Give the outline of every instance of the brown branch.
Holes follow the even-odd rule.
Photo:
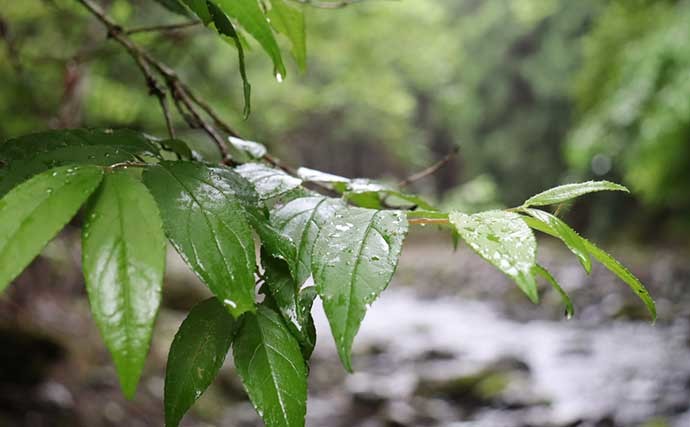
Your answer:
[[[419,172],[414,174],[403,180],[398,183],[398,187],[402,188],[410,185],[411,184],[435,173],[439,170],[455,157],[459,151],[459,147],[456,147],[439,161]]]
[[[172,31],[194,27],[202,25],[202,21],[198,21],[194,20],[196,21],[192,21],[174,24],[160,25],[142,27],[130,29],[125,32],[126,35],[130,35],[151,32],[161,32]]]

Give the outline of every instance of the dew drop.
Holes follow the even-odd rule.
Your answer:
[[[282,83],[284,79],[283,75],[279,72],[278,71],[275,75],[275,77],[278,83]]]

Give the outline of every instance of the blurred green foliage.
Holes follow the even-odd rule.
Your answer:
[[[242,89],[235,50],[209,30],[201,28],[133,36],[157,57],[169,63],[247,138],[266,143],[273,152],[294,164],[309,166],[348,176],[369,176],[394,181],[445,156],[459,143],[461,155],[434,176],[416,184],[416,190],[469,210],[497,204],[510,205],[557,183],[601,175],[622,179],[645,198],[638,217],[659,219],[659,212],[673,211],[674,218],[690,218],[690,142],[690,101],[689,2],[640,0],[454,0],[410,1],[367,1],[338,10],[307,9],[307,69],[302,73],[293,62],[283,83],[275,81],[270,61],[255,43],[248,41],[247,66],[252,88],[253,113],[247,121],[242,120]],[[0,139],[48,127],[93,126],[128,127],[162,135],[165,129],[156,100],[147,95],[144,81],[129,57],[115,44],[106,42],[104,31],[71,0],[27,0],[6,4],[0,12],[5,42],[0,48]],[[128,28],[154,24],[179,22],[185,18],[167,12],[154,1],[108,0],[109,12]],[[178,116],[176,120],[182,137],[193,142],[198,150],[210,148],[202,133],[186,130]],[[604,203],[620,203],[616,196],[600,196]]]

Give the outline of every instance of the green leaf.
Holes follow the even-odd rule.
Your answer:
[[[313,275],[317,290],[323,302],[324,309],[329,321],[341,360],[347,370],[351,372],[351,349],[354,338],[369,306],[388,285],[396,268],[408,226],[407,220],[404,214],[398,211],[380,211],[358,208],[340,209],[336,214],[322,229],[315,244],[312,257]]]
[[[58,166],[79,164],[108,165],[121,162],[137,160],[139,156],[159,157],[159,149],[147,136],[128,130],[95,130],[75,129],[51,131],[29,134],[0,144],[0,196],[5,194],[15,186],[35,175]]]
[[[259,163],[245,163],[234,170],[253,184],[260,197],[261,201],[279,197],[300,186],[302,181],[278,169]]]
[[[216,298],[210,298],[196,305],[190,312],[183,322],[174,338],[169,352],[166,370],[164,395],[165,417],[167,427],[177,427],[183,416],[213,381],[223,364],[235,334],[235,321]]]
[[[34,177],[15,188],[0,200],[0,267],[0,293],[38,255],[43,248],[64,226],[76,213],[80,207],[97,187],[101,181],[103,173],[101,168],[94,166],[64,166],[47,171]]]
[[[450,221],[456,228],[462,239],[479,255],[515,281],[520,289],[529,297],[532,302],[537,303],[539,298],[535,281],[532,270],[536,262],[536,240],[533,234],[520,215],[510,212],[494,210],[471,215],[458,212],[452,212],[449,217]]]
[[[262,144],[252,141],[244,140],[239,138],[233,137],[228,137],[229,141],[234,148],[247,154],[254,159],[259,159],[266,155],[267,151],[266,147]]]
[[[159,142],[163,149],[171,152],[176,154],[180,160],[191,160],[194,156],[192,151],[187,144],[183,141],[179,139],[166,139]]]
[[[645,304],[654,321],[656,320],[656,310],[655,303],[642,283],[621,264],[610,255],[586,239],[581,237],[588,252],[608,269],[615,274],[631,288]],[[536,219],[528,217],[523,217],[523,220],[532,228],[550,235],[554,237],[559,237],[557,232],[551,228],[548,224]]]
[[[244,118],[247,119],[251,111],[251,88],[246,71],[244,49],[238,33],[231,22],[226,15],[224,11],[211,1],[207,1],[207,7],[217,31],[221,34],[230,37],[233,41],[238,52],[239,66],[240,75],[243,82],[244,107],[243,114]]]
[[[296,245],[296,272],[295,277],[298,284],[303,284],[312,273],[312,251],[320,230],[335,214],[337,210],[345,207],[344,203],[338,199],[317,196],[311,197],[299,198],[289,202],[271,213],[271,222],[285,234],[289,236]]]
[[[306,42],[305,19],[303,10],[291,6],[284,0],[270,0],[271,8],[268,13],[271,25],[279,32],[283,34],[290,40],[292,47],[292,53],[298,65],[302,70],[306,69]]]
[[[235,18],[240,25],[259,42],[259,43],[272,60],[274,65],[274,73],[280,80],[286,76],[286,70],[281,55],[279,47],[267,20],[257,0],[209,0],[209,3],[213,3],[230,16]]]
[[[534,273],[540,275],[558,292],[561,297],[566,308],[565,314],[567,319],[571,319],[574,314],[574,308],[571,300],[568,294],[566,293],[547,269],[538,264],[534,265]]]
[[[530,209],[524,209],[524,211],[533,217],[549,225],[549,226],[565,244],[576,256],[588,274],[591,272],[591,261],[583,240],[579,234],[556,216],[542,210]]]
[[[92,312],[106,344],[113,357],[124,393],[129,398],[133,397],[148,353],[154,323],[160,303],[166,251],[166,241],[157,207],[153,198],[142,183],[125,172],[106,173],[99,191],[92,198],[82,236],[82,262],[88,294]]]
[[[207,0],[180,0],[191,10],[207,25],[212,21],[212,18],[207,5]]]
[[[237,371],[257,412],[261,415],[267,427],[295,427],[304,426],[306,411],[307,385],[307,374],[306,367],[299,345],[277,313],[261,305],[256,314],[247,314],[243,319],[242,325],[238,332],[233,345],[234,360]]]
[[[566,201],[589,193],[603,191],[619,191],[630,192],[627,188],[621,185],[606,181],[588,181],[588,182],[569,184],[560,186],[547,190],[532,197],[525,201],[523,207],[534,206],[541,206],[561,203]]]
[[[171,12],[179,14],[183,16],[190,16],[189,10],[181,4],[179,0],[154,0],[159,4]]]
[[[158,203],[167,236],[185,261],[235,317],[247,311],[253,311],[255,298],[254,291],[255,253],[253,236],[238,199],[238,188],[234,183],[237,178],[232,170],[225,168],[208,167],[200,163],[165,161],[144,171],[144,181]]]
[[[276,310],[280,313],[291,332],[298,340],[305,360],[308,360],[315,346],[316,334],[314,323],[311,314],[311,310],[316,294],[313,287],[308,287],[302,290],[292,277],[287,263],[262,252],[262,261],[265,271],[267,294],[267,299],[275,305]]]

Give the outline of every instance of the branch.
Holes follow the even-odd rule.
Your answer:
[[[176,24],[158,25],[152,26],[142,27],[130,29],[125,32],[126,35],[130,35],[149,32],[161,32],[172,31],[194,27],[202,25],[202,22],[196,20]]]
[[[398,183],[398,187],[402,188],[408,186],[413,183],[422,179],[435,173],[439,170],[455,157],[459,151],[459,147],[456,147],[440,160],[434,164],[419,172],[412,175]]]

